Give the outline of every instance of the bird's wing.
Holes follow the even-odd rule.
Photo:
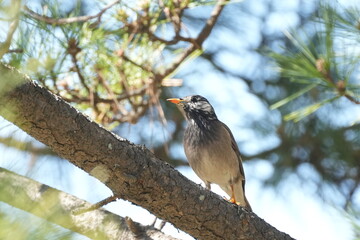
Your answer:
[[[225,129],[229,134],[231,138],[231,142],[232,148],[235,152],[238,158],[240,174],[242,175],[243,181],[243,188],[245,184],[245,174],[244,169],[242,164],[242,160],[241,156],[240,151],[232,133],[228,126],[221,122],[222,127],[226,128]]]

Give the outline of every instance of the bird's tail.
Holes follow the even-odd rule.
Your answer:
[[[220,186],[232,199],[233,195],[235,198],[235,202],[239,205],[245,208],[249,211],[253,211],[252,210],[251,206],[245,195],[244,187],[245,187],[243,182],[239,181],[240,182],[236,183],[234,187],[227,185]],[[232,191],[233,188],[234,194]]]
[[[246,203],[245,207],[246,209],[252,212],[252,210],[251,206],[248,201],[246,197],[247,196],[244,196],[245,200],[245,205]]]

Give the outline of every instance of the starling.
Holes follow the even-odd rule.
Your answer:
[[[245,176],[240,152],[232,133],[228,127],[223,122],[219,121],[212,106],[207,99],[199,95],[194,95],[181,98],[172,98],[167,100],[176,104],[185,116],[188,123],[184,136],[184,149],[190,165],[194,171],[205,184],[208,189],[210,189],[210,184],[214,183],[218,185],[231,197],[229,201],[244,207],[251,211],[251,207],[245,196]]]

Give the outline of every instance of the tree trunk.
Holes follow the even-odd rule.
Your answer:
[[[145,208],[160,218],[170,222],[176,227],[199,239],[292,239],[290,236],[277,230],[255,214],[226,201],[219,196],[203,188],[189,180],[169,165],[158,159],[144,146],[135,145],[105,129],[85,116],[80,112],[61,99],[11,68],[0,65],[0,82],[6,82],[23,83],[12,89],[8,88],[6,94],[0,95],[0,115],[7,119],[38,140],[49,146],[60,156],[66,159],[98,179],[113,191],[114,195],[130,201]]]

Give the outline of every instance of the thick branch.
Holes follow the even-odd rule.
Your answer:
[[[127,224],[127,220],[120,217],[104,209],[98,209],[79,215],[74,215],[72,211],[81,208],[91,208],[91,204],[74,196],[50,187],[33,180],[16,174],[0,167],[0,200],[10,205],[23,210],[51,222],[61,226],[74,232],[77,232],[92,239],[126,239],[133,240],[140,239],[136,236],[141,234],[144,239],[175,239],[150,226],[143,226],[137,223],[131,225]],[[135,233],[131,228],[135,225],[137,230]]]
[[[256,215],[226,201],[217,195],[196,185],[170,166],[157,158],[145,147],[135,145],[103,128],[90,120],[74,108],[61,99],[15,71],[0,65],[0,81],[8,81],[3,76],[12,76],[11,79],[23,79],[24,83],[0,98],[0,115],[17,125],[26,132],[53,149],[57,153],[101,181],[112,190],[114,195],[121,197],[145,208],[159,217],[172,223],[177,227],[187,232],[197,239],[293,239],[289,236],[277,230]]]

